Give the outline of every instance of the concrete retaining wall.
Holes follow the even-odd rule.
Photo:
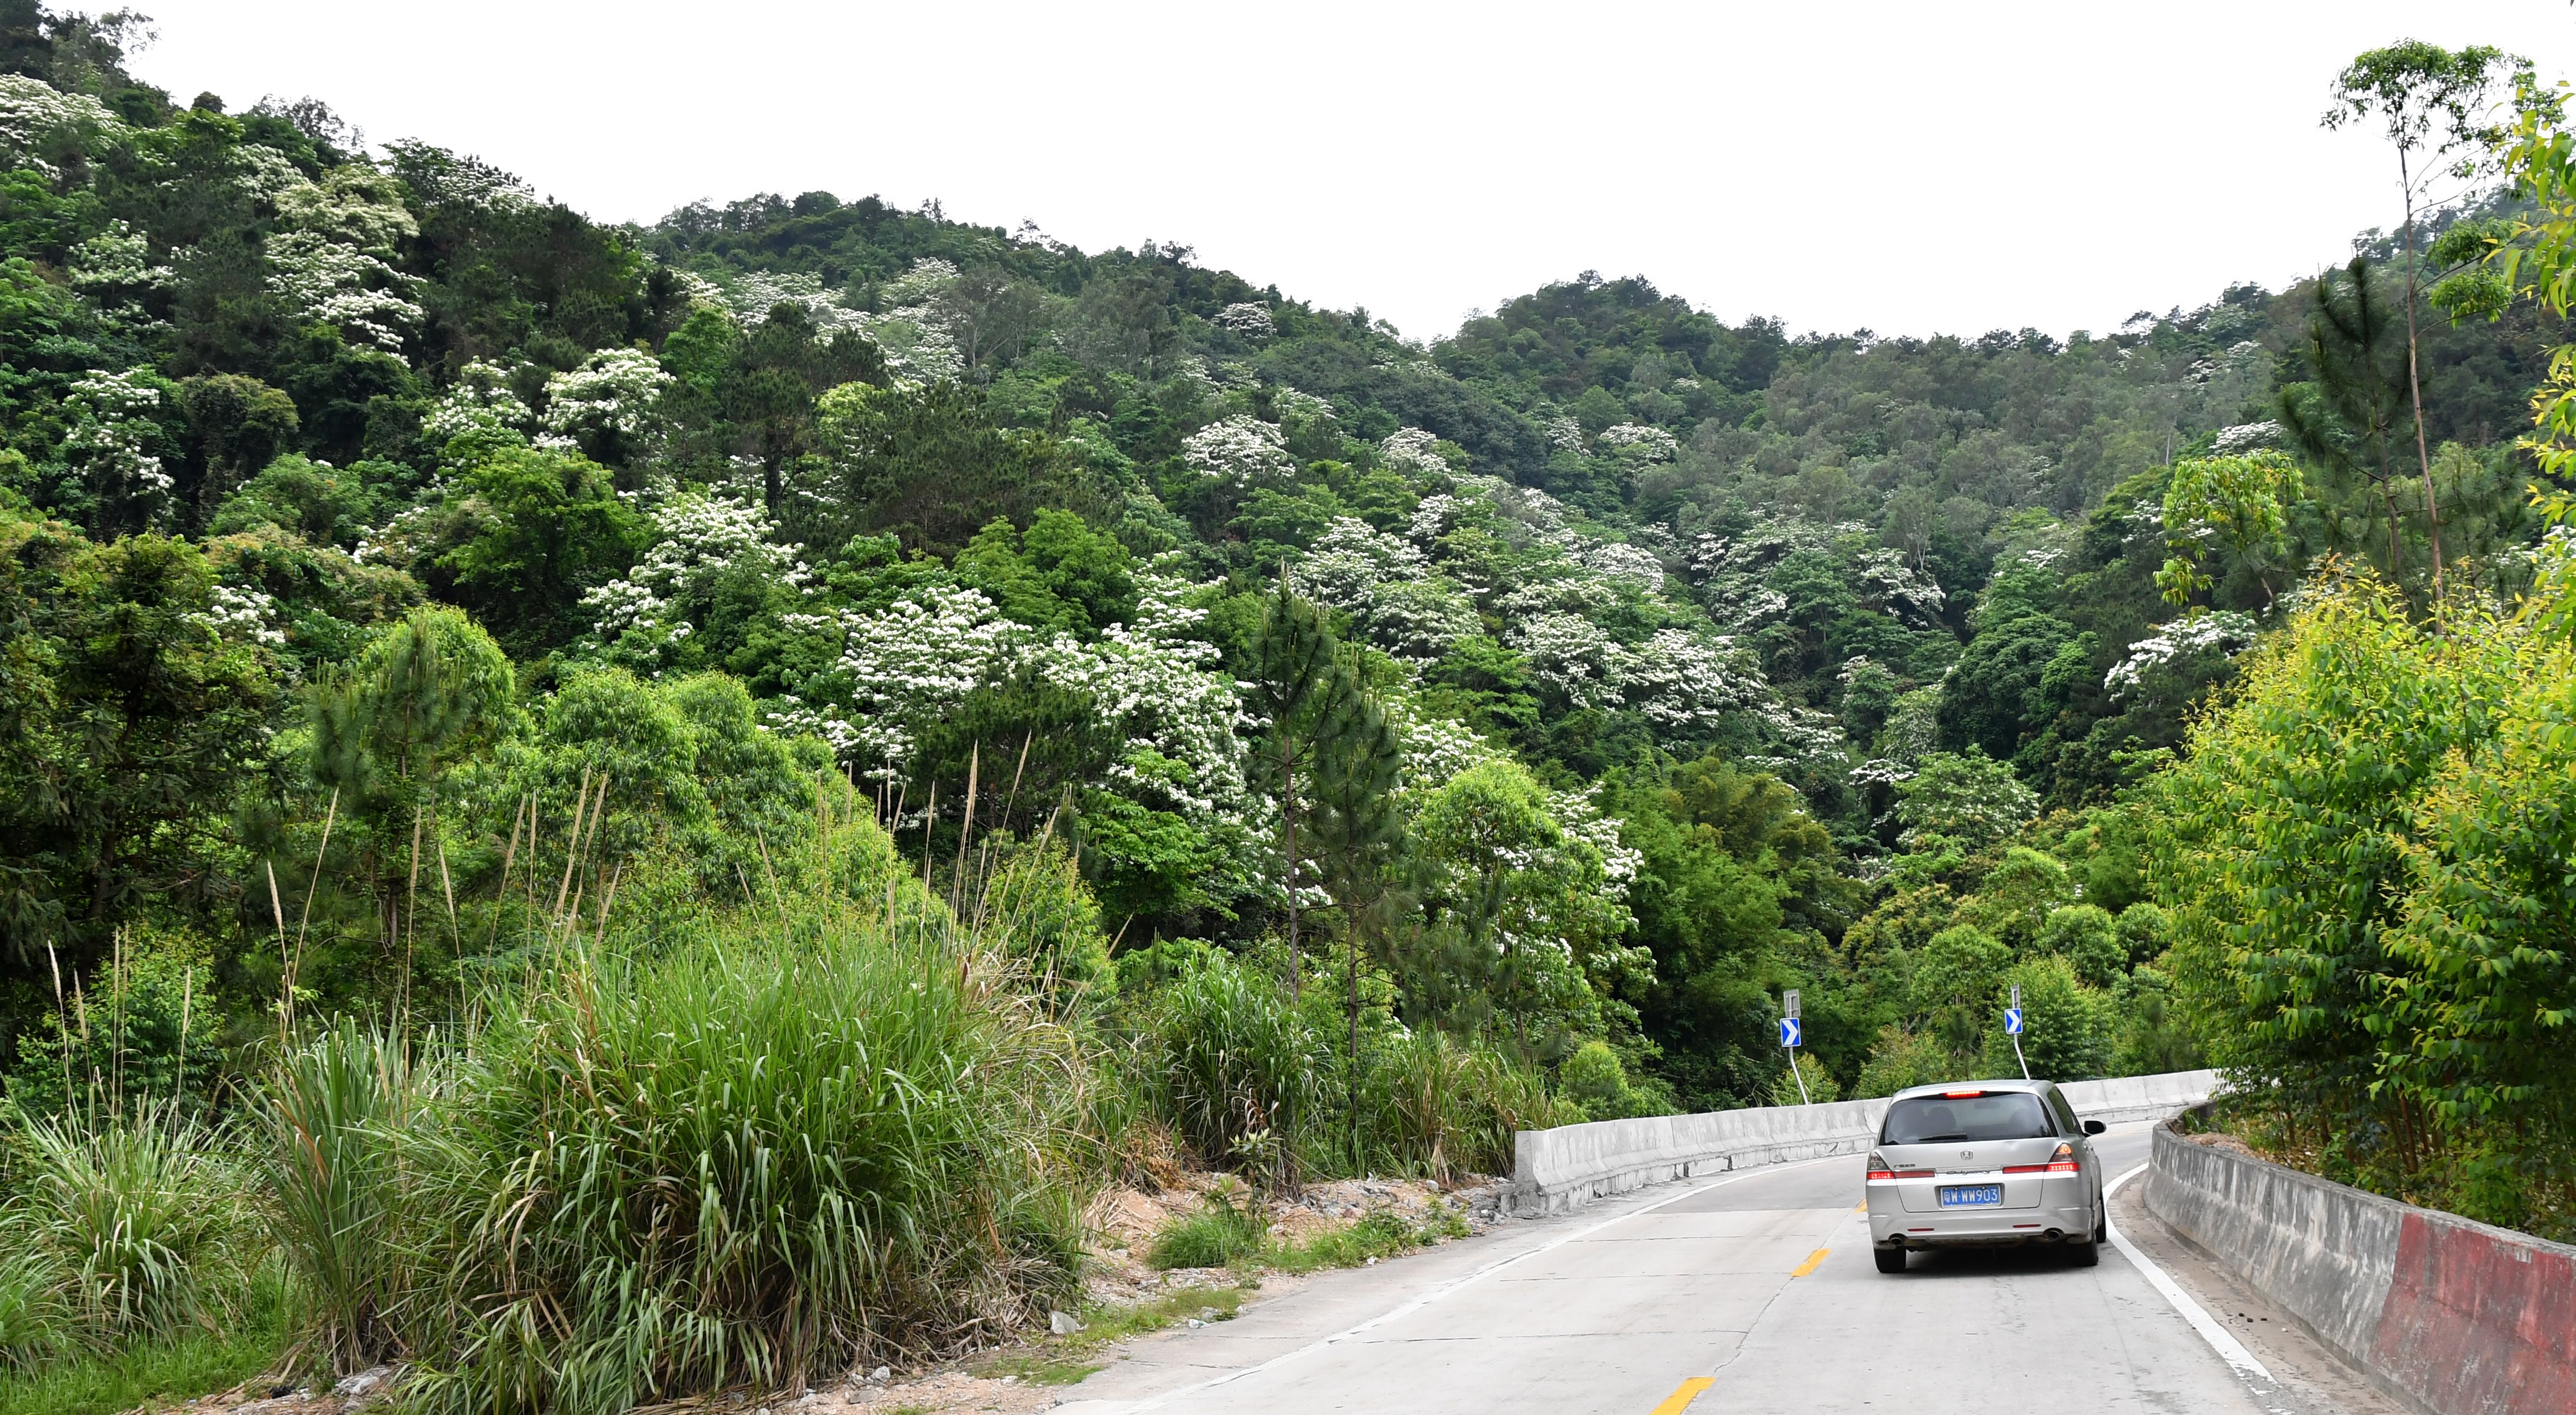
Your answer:
[[[1867,1150],[1889,1102],[1871,1099],[1810,1106],[1749,1108],[1724,1112],[1600,1122],[1518,1133],[1510,1211],[1524,1214],[1561,1213],[1607,1195],[1693,1176]],[[2200,1071],[2067,1084],[2061,1087],[2080,1116],[2109,1123],[2167,1115],[2208,1098],[2216,1084],[2215,1072]]]
[[[2394,1393],[2437,1415],[2559,1415],[2576,1410],[2576,1249],[2375,1196],[2254,1158],[2191,1143],[2162,1125],[2155,1133],[2144,1201],[2168,1225],[2275,1301],[2332,1348]]]

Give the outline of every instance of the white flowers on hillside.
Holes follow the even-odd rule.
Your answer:
[[[71,385],[63,403],[72,425],[61,446],[66,461],[82,469],[83,480],[101,496],[133,500],[155,515],[164,509],[175,480],[151,450],[158,426],[150,420],[166,406],[162,391],[147,381],[150,370],[139,368],[122,373],[94,369]]]
[[[37,170],[53,181],[62,179],[60,170],[36,154],[52,138],[67,131],[82,136],[84,146],[94,150],[99,137],[119,132],[124,126],[99,100],[84,94],[67,94],[38,79],[15,73],[0,75],[0,152],[12,165]]]
[[[1598,437],[1597,444],[1602,450],[1627,456],[1633,460],[1649,463],[1669,461],[1679,456],[1679,446],[1671,433],[1659,427],[1624,422],[1605,429]]]
[[[2213,648],[2230,656],[2253,643],[2259,630],[2251,616],[2235,611],[2221,610],[2193,614],[2157,627],[2153,634],[2131,644],[2122,659],[2107,672],[2103,685],[2116,699],[2140,688],[2148,671],[2190,654]]]
[[[1274,483],[1290,475],[1295,468],[1278,428],[1246,415],[1234,415],[1211,424],[1190,435],[1183,443],[1183,457],[1191,468],[1203,474],[1220,477],[1244,487]]]
[[[477,360],[465,364],[457,379],[423,423],[424,437],[439,444],[469,432],[526,439],[536,427],[535,413],[510,389],[508,371],[493,363]]]
[[[233,642],[249,641],[273,648],[285,645],[286,635],[272,625],[276,614],[274,597],[254,588],[239,588],[218,584],[211,588],[211,601],[209,609],[192,617],[218,637]]]
[[[398,184],[370,166],[356,163],[332,170],[319,182],[309,181],[270,149],[253,145],[236,150],[240,155],[263,153],[284,166],[283,174],[258,163],[250,180],[276,205],[285,228],[270,237],[264,249],[272,268],[268,286],[304,321],[336,325],[344,335],[398,353],[407,334],[421,326],[424,314],[411,297],[419,283],[387,263],[398,241],[417,234],[417,224],[401,202]]]
[[[593,611],[600,637],[612,640],[623,630],[657,620],[673,602],[698,588],[716,572],[734,566],[748,566],[765,578],[801,589],[810,578],[810,571],[795,555],[795,548],[774,543],[775,526],[761,507],[748,502],[684,490],[661,503],[651,514],[659,538],[629,575],[589,591],[581,601]]]
[[[72,249],[68,273],[74,287],[98,300],[104,309],[131,316],[140,312],[133,299],[117,300],[118,292],[166,289],[176,280],[170,267],[151,265],[148,239],[121,219],[110,222],[108,228]]]
[[[546,385],[547,406],[541,422],[549,435],[563,446],[575,446],[582,435],[614,434],[629,439],[649,438],[661,430],[660,398],[675,381],[649,352],[633,348],[608,348],[593,353],[580,368],[552,375]]]
[[[1433,578],[1424,554],[1405,540],[1378,531],[1360,519],[1344,517],[1324,533],[1291,572],[1300,593],[1351,615],[1365,638],[1398,658],[1433,660],[1459,640],[1481,631],[1474,611],[1455,590]]]
[[[1237,302],[1227,306],[1216,315],[1211,322],[1248,340],[1267,339],[1275,333],[1275,321],[1267,306],[1257,302]]]
[[[1434,448],[1437,436],[1419,427],[1407,427],[1390,434],[1380,442],[1379,452],[1381,461],[1391,468],[1409,475],[1446,474],[1451,470],[1446,460]]]
[[[1576,547],[1572,556],[1577,564],[1609,580],[1625,582],[1647,593],[1661,591],[1666,573],[1661,560],[1649,551],[1630,544],[1600,541],[1583,538]]]
[[[317,232],[290,230],[272,235],[265,250],[272,267],[269,286],[303,321],[336,325],[344,334],[394,353],[401,351],[406,333],[420,326],[424,312],[406,296],[416,283],[373,254],[333,242]]]

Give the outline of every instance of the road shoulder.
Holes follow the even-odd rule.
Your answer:
[[[2411,1406],[2388,1394],[2310,1334],[2294,1318],[2159,1220],[2143,1203],[2143,1175],[2111,1196],[2112,1219],[2124,1235],[2249,1349],[2273,1375],[2279,1387],[2276,1405],[2288,1415],[2417,1415]]]

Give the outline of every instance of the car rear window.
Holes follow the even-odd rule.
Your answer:
[[[2048,1137],[2058,1132],[2037,1095],[2023,1091],[1979,1093],[1971,1096],[1926,1096],[1900,1100],[1891,1106],[1883,1125],[1880,1143],[1897,1145],[1957,1141],[1987,1141]]]

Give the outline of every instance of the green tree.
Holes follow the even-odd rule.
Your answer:
[[[1345,1055],[1349,1144],[1353,1166],[1361,1165],[1360,1136],[1362,972],[1367,934],[1383,934],[1383,917],[1392,904],[1409,842],[1405,818],[1397,796],[1404,764],[1401,742],[1381,703],[1357,685],[1357,673],[1346,667],[1341,672],[1350,686],[1329,705],[1317,732],[1310,820],[1311,846],[1321,883],[1343,914],[1347,1047]]]
[[[2245,455],[2187,459],[2176,464],[2162,512],[2170,555],[2155,580],[2166,601],[2181,606],[2216,583],[2204,565],[2204,545],[2213,541],[2227,552],[2229,565],[2249,568],[2260,580],[2268,605],[2274,594],[2271,576],[2287,540],[2288,508],[2305,494],[2298,465],[2277,452],[2257,452]]]
[[[2107,998],[2082,983],[2067,958],[2050,955],[2019,962],[1996,980],[1997,991],[1985,1020],[1982,1065],[1988,1075],[2015,1076],[2024,1062],[2034,1078],[2062,1081],[2094,1079],[2107,1073],[2111,1061],[2110,1038],[2106,1026]],[[2012,1037],[2005,1032],[2002,1008],[2014,985],[2019,985],[2024,1022],[2017,1061]]]
[[[1922,758],[1914,775],[1897,785],[1896,821],[1902,829],[1900,841],[1907,850],[1925,850],[1938,839],[1968,850],[1982,849],[2017,833],[2037,812],[2037,797],[2004,765],[1973,748],[1965,754],[1933,753]]]
[[[1354,692],[1331,632],[1315,605],[1293,592],[1283,570],[1276,592],[1268,602],[1251,647],[1252,670],[1246,702],[1263,723],[1254,752],[1260,781],[1276,800],[1292,999],[1298,995],[1301,899],[1308,871],[1299,835],[1309,814],[1326,724],[1341,700]]]
[[[2404,221],[2401,229],[2406,266],[2407,375],[2425,495],[2436,599],[2442,594],[2443,556],[2430,453],[2425,438],[2416,307],[2420,275],[2416,258],[2416,209],[2430,182],[2446,176],[2467,176],[2475,170],[2476,156],[2501,143],[2503,133],[2491,123],[2487,110],[2495,85],[2515,68],[2529,68],[2492,47],[2468,46],[2454,52],[2426,42],[2410,40],[2360,54],[2339,77],[2322,125],[2332,130],[2378,117],[2397,156]]]
[[[42,972],[46,943],[59,941],[65,970],[85,970],[99,957],[115,924],[138,909],[202,905],[219,885],[225,816],[266,741],[267,713],[278,692],[273,652],[257,638],[257,611],[220,621],[213,567],[197,546],[150,534],[96,546],[62,523],[0,510],[0,937],[12,972],[31,981]]]
[[[2039,932],[2035,947],[2041,953],[2065,957],[2085,985],[2098,988],[2111,986],[2128,972],[2127,951],[2122,941],[2119,924],[2109,912],[2092,904],[2078,904],[2052,909]]]
[[[643,520],[619,498],[604,469],[579,455],[528,448],[502,448],[469,468],[448,507],[432,564],[445,589],[517,652],[532,653],[572,640],[581,631],[578,613],[581,594],[630,568],[649,538]]]

